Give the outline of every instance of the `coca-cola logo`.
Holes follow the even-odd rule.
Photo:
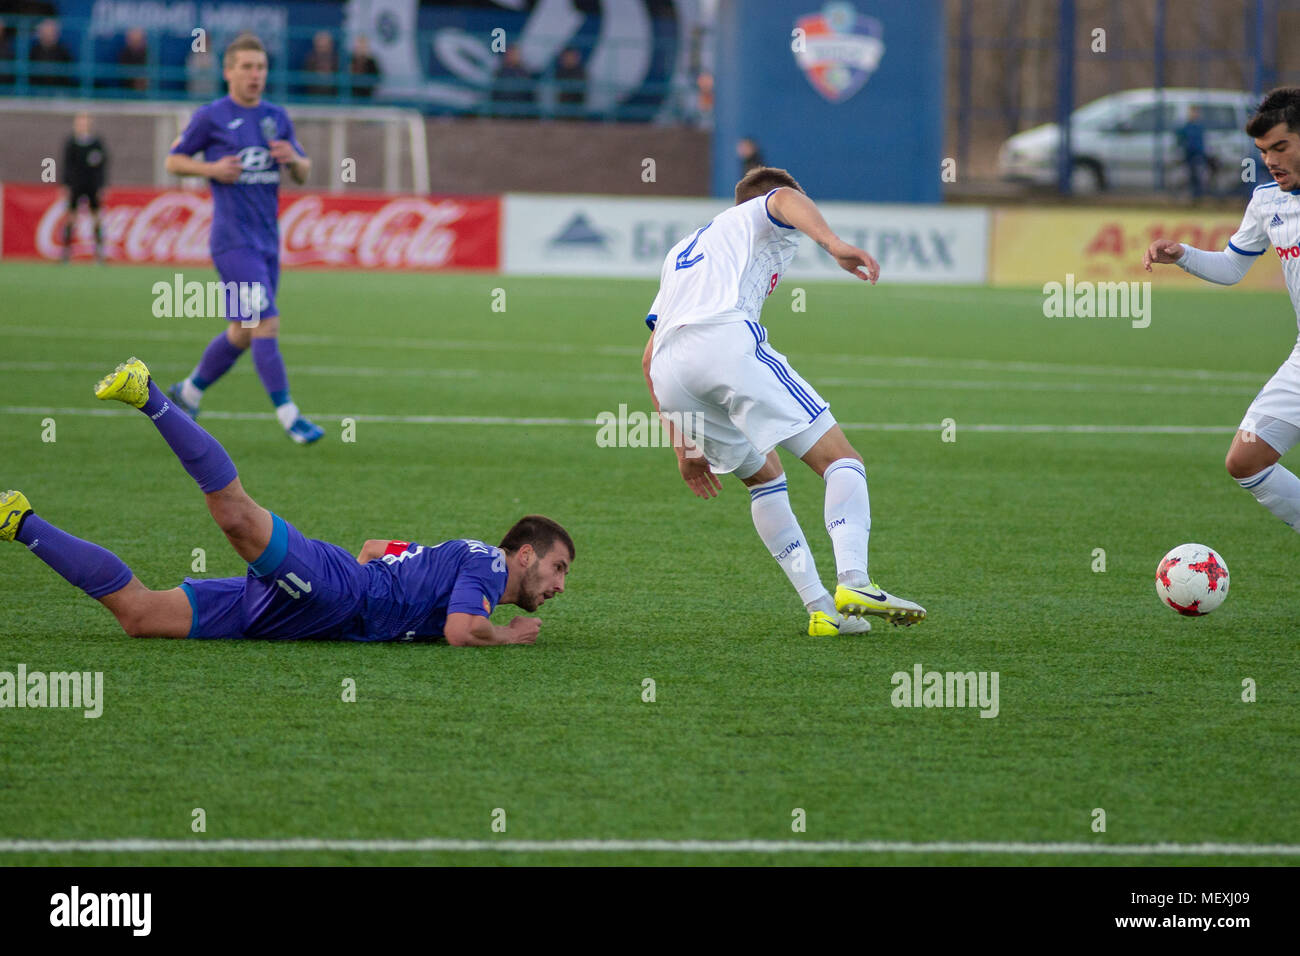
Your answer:
[[[211,217],[211,202],[206,196],[181,192],[161,193],[142,205],[111,203],[104,208],[101,218],[106,255],[111,259],[139,262],[203,262],[209,258],[208,239]],[[62,199],[55,199],[40,217],[36,232],[37,253],[44,258],[57,259],[62,253],[62,244],[59,229],[65,209]],[[92,225],[84,216],[79,222],[75,242],[81,252],[88,250],[93,242]]]
[[[370,268],[433,269],[454,264],[459,227],[469,208],[465,201],[408,196],[383,200],[340,200],[308,193],[283,204],[279,218],[282,266],[321,265]],[[109,259],[132,262],[203,263],[210,259],[209,236],[213,212],[208,195],[173,190],[142,199],[127,192],[110,197],[102,212],[105,251]],[[44,259],[58,259],[62,253],[61,224],[65,208],[61,198],[54,198],[45,208],[36,227],[36,252]],[[82,256],[93,251],[93,237],[89,217],[79,218],[73,251]]]
[[[283,265],[322,263],[388,268],[437,268],[448,264],[455,250],[456,232],[449,227],[463,216],[465,207],[453,200],[431,200],[415,197],[393,199],[373,211],[327,210],[321,196],[307,196],[296,200],[281,213],[280,221]]]

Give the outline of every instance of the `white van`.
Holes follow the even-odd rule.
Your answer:
[[[1071,186],[1074,193],[1087,194],[1106,189],[1155,189],[1157,162],[1165,164],[1164,188],[1182,190],[1187,188],[1187,171],[1175,132],[1186,122],[1189,107],[1198,105],[1212,171],[1210,192],[1224,193],[1242,185],[1243,159],[1254,159],[1258,178],[1259,155],[1243,128],[1261,98],[1248,92],[1169,88],[1130,90],[1106,96],[1081,107],[1072,114],[1072,147]],[[1060,135],[1058,125],[1052,122],[1018,133],[1004,142],[998,156],[999,173],[1003,179],[1053,186],[1057,178],[1056,160]],[[1158,145],[1156,130],[1159,117],[1162,129]]]

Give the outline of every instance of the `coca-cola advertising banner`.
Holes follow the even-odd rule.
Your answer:
[[[323,266],[409,270],[497,270],[499,263],[500,200],[495,197],[365,196],[294,192],[280,196],[281,267]],[[114,188],[105,192],[101,214],[106,257],[111,261],[172,265],[210,263],[208,239],[213,205],[207,191]],[[0,251],[4,258],[58,259],[62,254],[62,218],[65,209],[64,192],[59,186],[3,185],[3,233]],[[74,256],[86,258],[95,254],[90,216],[81,215],[74,236]]]

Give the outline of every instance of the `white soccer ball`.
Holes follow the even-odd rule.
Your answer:
[[[1222,604],[1227,595],[1229,587],[1229,573],[1226,564],[1218,553],[1204,545],[1189,543],[1180,545],[1169,551],[1159,563],[1156,573],[1156,591],[1161,600],[1180,614],[1188,616],[1202,616],[1210,613]]]

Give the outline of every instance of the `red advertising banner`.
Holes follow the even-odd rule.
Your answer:
[[[499,263],[500,200],[496,197],[388,196],[293,192],[280,196],[281,266],[418,270],[498,269]],[[208,238],[213,206],[207,191],[120,188],[106,190],[101,211],[106,257],[111,261],[159,264],[201,264],[210,262]],[[62,253],[62,218],[65,210],[64,191],[57,186],[5,184],[3,190],[1,255],[5,258],[59,259]],[[78,218],[72,249],[77,259],[94,255],[91,219],[85,212]]]

